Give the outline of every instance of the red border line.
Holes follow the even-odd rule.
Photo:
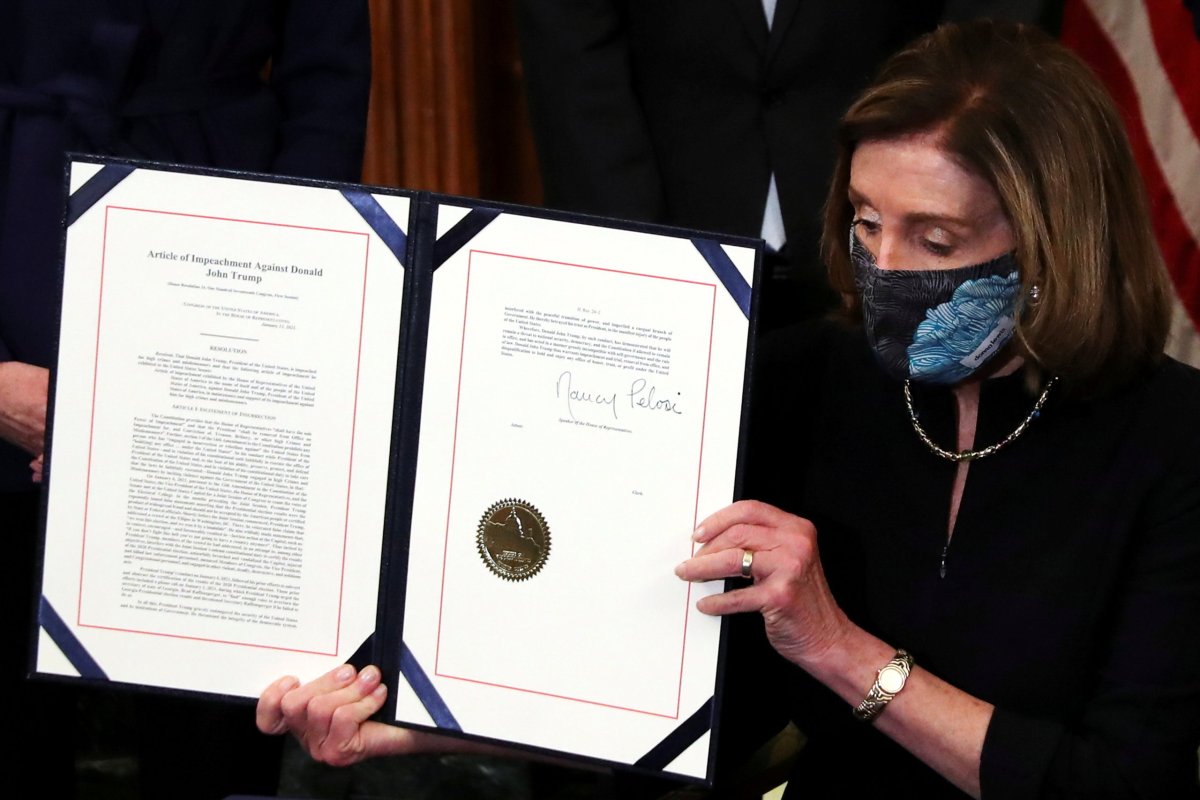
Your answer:
[[[337,655],[339,647],[344,597],[346,563],[349,533],[350,493],[352,482],[362,350],[369,265],[370,234],[364,232],[296,225],[121,206],[105,205],[105,222],[103,227],[95,358],[93,369],[93,388],[81,544],[80,571],[76,621],[77,627],[257,648],[320,655]],[[363,280],[354,398],[352,410],[346,508],[343,532],[341,571],[339,582],[334,647],[332,652],[328,652],[259,644],[99,625],[84,623],[82,618],[92,464],[102,316],[109,213],[113,210],[156,214],[217,221],[251,224],[364,237]]]
[[[469,306],[470,281],[475,251],[471,249],[468,253],[466,281],[464,297],[462,333],[460,344],[459,377],[456,393],[455,418],[451,457],[451,474],[448,491],[446,523],[443,554],[443,562],[439,600],[438,623],[435,645],[434,674],[439,674],[441,633],[444,610],[444,602],[447,561],[446,553],[449,549],[450,520],[453,501],[454,478],[457,450],[457,436],[461,398],[462,368],[465,355],[466,323]]]
[[[535,263],[584,269],[612,274],[661,280],[711,288],[713,297],[710,322],[708,364],[706,375],[703,411],[700,430],[700,451],[697,469],[697,484],[693,515],[693,529],[698,515],[700,481],[703,470],[703,456],[708,397],[710,387],[713,340],[715,329],[716,285],[712,283],[663,276],[483,250],[470,249],[468,253],[457,392],[445,534],[443,546],[443,562],[433,671],[436,676],[483,685],[670,719],[678,719],[681,703],[684,666],[686,655],[688,622],[691,610],[691,585],[687,585],[680,662],[680,677],[678,682],[675,711],[673,715],[615,705],[587,699],[555,694],[447,674],[440,671],[440,649],[444,606],[455,467],[457,451],[457,433],[461,403],[462,368],[464,360],[471,273],[475,254],[488,255]]]
[[[703,286],[710,286],[716,288],[714,283],[635,272],[555,260],[536,258],[484,250],[470,250],[471,254],[477,253],[548,264],[574,267],[601,272],[650,278],[654,279]]]
[[[84,624],[80,623],[80,628],[153,636],[163,638],[177,639],[231,645],[251,648],[290,652],[324,656],[337,655],[336,651],[328,652],[236,641],[166,633],[109,626]]]
[[[693,530],[698,524],[699,499],[703,468],[704,448],[707,432],[707,404],[710,392],[713,345],[715,330],[715,313],[717,297],[716,288],[713,284],[713,293],[705,387],[704,401],[701,424],[699,463],[697,468],[696,497],[693,514]],[[680,661],[680,676],[676,708],[676,719],[679,715],[682,702],[682,686],[685,667],[688,624],[693,610],[691,600],[693,584],[689,581],[687,585],[687,601],[685,612],[683,650]],[[694,542],[690,547],[690,552],[693,556],[697,548]]]
[[[496,683],[442,673],[437,673],[439,677],[495,688],[505,689],[538,696],[570,701],[654,717],[666,719],[678,719],[678,712],[674,715],[661,713],[579,698]]]
[[[101,261],[97,315],[95,352],[93,366],[93,380],[91,409],[89,423],[88,451],[86,472],[83,517],[81,525],[81,549],[76,624],[81,626],[84,585],[84,566],[86,562],[87,542],[87,532],[90,503],[90,485],[92,473],[92,463],[96,409],[96,397],[98,380],[101,324],[103,313],[104,280],[107,254],[107,238],[110,207],[106,206],[102,238]]]
[[[338,595],[338,609],[336,625],[334,654],[340,650],[340,639],[349,533],[349,520],[351,505],[351,496],[357,423],[357,418],[362,362],[362,348],[365,325],[365,313],[370,253],[370,236],[365,240],[362,302],[361,300],[359,333],[356,362],[353,408],[351,420],[351,424],[344,533]]]
[[[369,239],[371,234],[361,231],[356,231],[273,222],[240,218],[207,215],[133,207],[119,206],[106,206],[106,209],[125,210],[137,212],[154,213],[166,215],[217,221],[233,222],[287,228],[363,236]]]

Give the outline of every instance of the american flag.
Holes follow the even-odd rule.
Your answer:
[[[1149,195],[1156,236],[1176,290],[1175,313],[1168,353],[1200,367],[1200,0],[1066,0],[1061,39],[1089,63],[1109,89],[1123,113],[1135,155]]]

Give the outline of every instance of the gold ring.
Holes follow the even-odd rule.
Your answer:
[[[747,549],[743,551],[743,555],[740,572],[742,577],[747,578],[751,578],[751,569],[754,559],[754,551]]]

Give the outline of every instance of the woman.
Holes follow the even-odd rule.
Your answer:
[[[762,501],[736,503],[702,522],[695,534],[701,550],[676,570],[687,581],[749,576],[752,584],[699,602],[707,614],[761,613],[769,643],[791,665],[774,692],[729,703],[768,709],[792,693],[795,719],[809,737],[790,783],[798,796],[930,797],[1198,796],[1196,749],[1200,741],[1200,561],[1199,374],[1161,356],[1168,318],[1168,285],[1153,239],[1136,169],[1111,101],[1079,60],[1042,34],[1025,26],[977,23],[944,27],[895,56],[843,119],[839,155],[826,212],[824,249],[833,282],[864,323],[861,331],[828,327],[776,342],[760,362],[749,486]],[[296,732],[314,754],[336,761],[438,745],[423,735],[363,722],[383,702],[376,669],[327,675],[305,688],[286,678],[263,693],[259,727]]]

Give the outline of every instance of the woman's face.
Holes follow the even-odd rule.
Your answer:
[[[854,229],[861,243],[871,252],[882,269],[946,269],[983,263],[1012,250],[1016,244],[1012,229],[1002,210],[998,195],[984,179],[963,169],[937,145],[935,134],[925,133],[895,139],[867,140],[859,143],[852,157],[848,198],[854,210]]]

